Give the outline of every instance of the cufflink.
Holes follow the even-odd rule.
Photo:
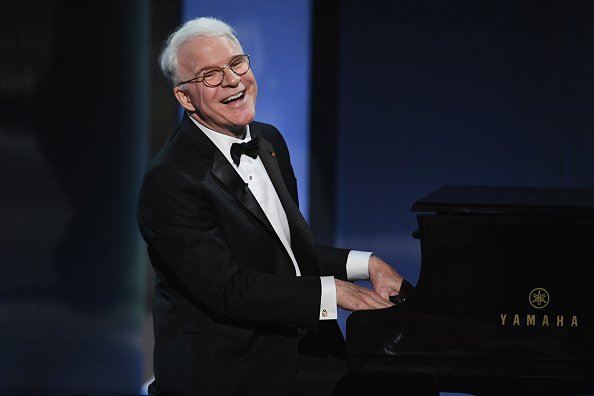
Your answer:
[[[323,309],[322,312],[322,317],[324,318],[328,317],[328,311],[325,309]]]

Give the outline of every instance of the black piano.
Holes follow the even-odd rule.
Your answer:
[[[420,395],[444,392],[484,395],[571,395],[594,394],[594,207],[594,190],[526,187],[445,186],[412,204],[412,211],[417,212],[418,228],[412,235],[420,241],[421,267],[418,282],[410,295],[393,307],[381,310],[353,312],[346,321],[346,336],[349,371],[342,388],[344,394],[376,395]]]

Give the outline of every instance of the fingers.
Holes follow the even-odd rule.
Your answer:
[[[386,298],[373,291],[355,284],[336,279],[336,292],[338,306],[344,309],[352,311],[360,310],[379,309],[385,308],[395,305]]]
[[[389,277],[382,273],[379,273],[374,275],[372,282],[374,289],[381,297],[385,299],[389,299],[390,295],[398,294],[399,288],[396,279]]]
[[[377,293],[366,288],[355,285],[355,290],[352,296],[362,303],[357,307],[360,309],[377,309],[384,308],[388,307],[392,305],[389,300],[384,298]]]

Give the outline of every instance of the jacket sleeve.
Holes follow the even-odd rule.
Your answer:
[[[239,222],[229,219],[231,226],[223,227],[221,221],[221,203],[213,201],[218,197],[213,191],[218,185],[193,178],[171,165],[151,169],[146,175],[141,189],[138,212],[139,228],[148,248],[150,259],[157,272],[165,279],[166,287],[174,293],[183,295],[185,300],[219,318],[233,322],[287,325],[315,329],[318,325],[318,312],[321,292],[320,279],[314,276],[281,275],[273,270],[279,261],[278,249],[266,249],[266,235],[261,228],[245,221]],[[242,216],[241,210],[224,216]]]

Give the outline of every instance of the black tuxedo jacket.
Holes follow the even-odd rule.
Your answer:
[[[152,394],[194,396],[221,395],[289,395],[295,376],[296,357],[305,341],[317,337],[307,352],[322,356],[340,352],[341,335],[335,320],[320,324],[319,309],[321,290],[319,275],[332,275],[345,280],[348,250],[316,246],[308,225],[297,208],[297,187],[286,144],[278,130],[271,125],[255,122],[249,125],[252,138],[260,136],[260,156],[286,212],[290,228],[292,248],[302,273],[298,278],[290,258],[255,198],[234,168],[210,140],[185,114],[183,120],[151,163],[144,177],[139,200],[138,221],[156,276],[153,310],[155,344],[154,351],[155,382],[149,387]],[[304,329],[311,334],[302,339]]]

